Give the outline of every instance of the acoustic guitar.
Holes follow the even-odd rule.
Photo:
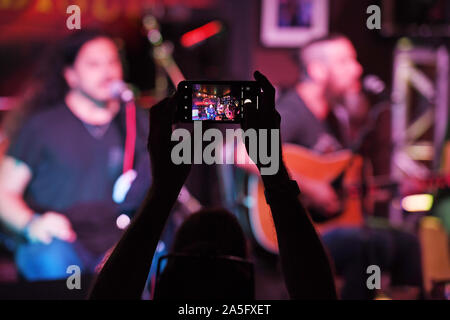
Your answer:
[[[283,156],[285,164],[293,179],[297,181],[301,190],[303,182],[301,178],[329,183],[333,185],[340,180],[341,188],[337,191],[342,201],[342,211],[320,223],[315,223],[320,234],[340,226],[359,226],[363,223],[362,206],[362,201],[358,192],[355,192],[361,184],[363,160],[361,156],[353,154],[350,150],[344,150],[329,154],[322,155],[300,146],[291,144],[283,144]],[[264,193],[264,188],[261,178],[255,176],[250,180],[249,189],[249,195],[253,200],[249,215],[251,227],[254,236],[256,240],[265,250],[277,254],[278,250],[277,239],[270,209],[266,201]]]

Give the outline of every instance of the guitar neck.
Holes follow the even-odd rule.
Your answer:
[[[157,58],[155,58],[155,60],[159,66],[163,68],[172,83],[176,88],[179,82],[186,80],[181,70],[173,58],[171,54],[169,52]]]
[[[159,41],[151,41],[149,38],[150,43],[153,47],[153,57],[155,62],[164,70],[175,87],[177,87],[178,83],[186,79],[185,78],[179,67],[176,63],[174,59],[172,54],[173,46],[170,42],[164,41],[160,30],[159,29],[159,25],[155,18],[153,18],[153,23],[149,25],[144,24],[146,30],[149,34],[153,33],[159,35]]]

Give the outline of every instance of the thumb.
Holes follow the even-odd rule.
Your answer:
[[[257,107],[255,102],[250,102],[252,103],[248,103],[244,104],[244,116],[241,123],[241,127],[244,131],[250,128],[256,128],[257,120]]]
[[[165,139],[167,135],[170,135],[172,128],[172,113],[171,109],[170,98],[165,98],[150,109],[149,118],[149,141],[152,137],[156,143],[157,140]]]

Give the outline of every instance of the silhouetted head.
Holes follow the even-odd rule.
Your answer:
[[[183,223],[177,232],[170,256],[156,286],[155,299],[234,299],[238,298],[247,299],[254,299],[253,269],[251,264],[245,260],[247,255],[245,236],[235,216],[223,209],[203,210],[192,215]]]

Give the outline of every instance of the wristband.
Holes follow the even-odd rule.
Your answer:
[[[27,223],[23,229],[22,232],[25,237],[28,240],[32,240],[29,238],[31,238],[29,233],[30,231],[31,224],[35,221],[40,218],[41,215],[37,213],[33,213],[32,217],[31,218]]]
[[[264,193],[265,195],[266,201],[269,205],[273,203],[278,199],[284,198],[287,196],[297,197],[301,192],[297,182],[294,180],[286,180],[280,184],[275,185],[265,189]]]

